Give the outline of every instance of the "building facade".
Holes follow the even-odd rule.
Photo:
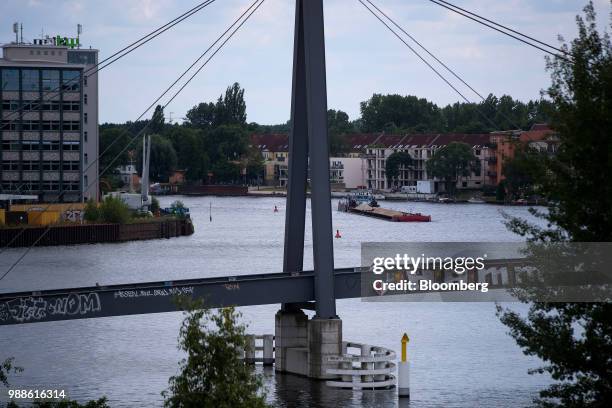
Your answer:
[[[489,170],[491,161],[495,152],[489,147],[490,139],[490,134],[410,134],[406,135],[380,135],[373,143],[366,145],[365,156],[367,163],[367,188],[378,190],[389,190],[406,186],[416,186],[418,181],[430,180],[434,182],[435,193],[444,192],[445,181],[428,174],[426,163],[438,149],[442,148],[453,142],[467,143],[480,163],[467,177],[459,177],[457,184],[457,189],[479,189],[489,185],[495,185],[495,181]],[[411,156],[413,163],[410,167],[399,167],[399,176],[390,182],[386,175],[386,161],[395,152],[406,152]]]
[[[2,165],[0,169],[0,193],[14,193],[37,194],[42,202],[74,202],[98,198],[98,78],[96,73],[88,74],[87,70],[95,66],[98,60],[98,50],[72,48],[69,41],[55,41],[54,37],[36,40],[34,44],[12,43],[3,45],[0,61],[0,141],[0,154]]]

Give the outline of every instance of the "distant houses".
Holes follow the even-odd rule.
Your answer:
[[[527,146],[553,155],[558,145],[558,139],[553,130],[544,124],[537,124],[527,131],[516,130],[474,134],[446,133],[406,134],[362,133],[344,135],[348,150],[340,157],[330,157],[330,180],[333,186],[353,189],[362,186],[371,189],[388,191],[406,186],[416,186],[418,181],[431,181],[436,192],[444,192],[444,182],[427,173],[426,163],[436,151],[452,142],[461,142],[469,145],[480,164],[468,176],[458,178],[456,189],[480,189],[488,186],[495,187],[504,179],[503,168],[504,163],[511,159],[519,146]],[[264,184],[279,187],[286,187],[289,158],[288,134],[272,133],[272,134],[251,134],[251,144],[261,152],[264,162]],[[413,158],[413,164],[408,168],[400,167],[398,176],[391,183],[386,176],[386,161],[394,152],[406,152]]]

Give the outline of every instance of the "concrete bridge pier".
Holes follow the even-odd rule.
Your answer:
[[[327,362],[329,356],[337,356],[342,354],[342,322],[340,318],[326,319],[314,318],[309,320],[306,314],[302,310],[292,311],[279,310],[275,317],[275,371],[300,375],[315,379],[334,379],[338,376],[326,374],[327,368],[338,368],[336,363]]]

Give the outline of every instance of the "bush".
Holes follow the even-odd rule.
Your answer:
[[[96,202],[92,199],[88,200],[84,210],[84,217],[85,221],[90,222],[95,222],[99,220],[100,218],[100,211]]]
[[[156,197],[152,197],[151,202],[150,211],[155,214],[160,209],[160,205],[159,201]]]
[[[176,200],[171,204],[171,208],[176,210],[179,209],[184,209],[185,207],[183,202],[179,200]]]
[[[131,216],[129,207],[118,197],[107,196],[101,204],[99,208],[100,216],[101,220],[107,223],[113,223],[124,224],[129,220]]]

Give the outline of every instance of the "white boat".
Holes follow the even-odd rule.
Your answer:
[[[478,198],[472,197],[468,200],[468,203],[470,203],[480,204],[487,203],[483,200]]]

